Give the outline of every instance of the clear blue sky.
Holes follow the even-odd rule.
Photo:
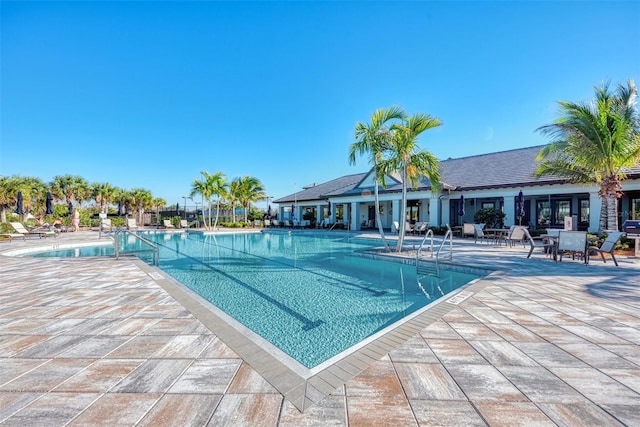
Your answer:
[[[614,85],[632,78],[640,85],[640,0],[631,1],[479,2],[59,2],[1,2],[1,86],[0,175],[36,176],[48,183],[54,175],[77,174],[92,182],[108,182],[122,188],[144,187],[171,204],[182,202],[201,171],[224,171],[229,179],[247,174],[261,179],[271,197],[278,198],[299,190],[304,185],[368,170],[365,158],[352,167],[347,163],[347,147],[353,142],[355,122],[368,120],[374,109],[399,104],[410,113],[423,112],[440,118],[445,125],[422,135],[419,145],[443,159],[548,143],[535,129],[557,118],[557,100],[584,101],[593,97],[593,87],[609,79]]]

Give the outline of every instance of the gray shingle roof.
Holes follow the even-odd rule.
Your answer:
[[[547,176],[536,178],[534,173],[538,164],[535,159],[544,145],[536,146],[440,161],[440,170],[442,181],[455,187],[459,191],[489,188],[504,188],[528,185],[544,185],[568,181],[561,177]],[[329,196],[352,195],[361,192],[362,188],[355,188],[360,181],[365,177],[366,173],[344,176],[297,193],[297,200],[315,200],[325,198]],[[628,178],[640,178],[640,164],[627,170]],[[384,192],[402,191],[402,184],[388,183],[388,187],[379,191]],[[278,203],[294,202],[293,194],[274,201]],[[422,179],[419,188],[424,189],[431,188],[428,180]]]
[[[343,194],[354,188],[368,173],[358,173],[360,174],[349,175],[338,178],[324,183],[318,184],[281,198],[274,200],[274,203],[288,203],[296,201],[317,200],[321,200],[331,196]]]

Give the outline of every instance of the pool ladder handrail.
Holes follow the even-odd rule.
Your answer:
[[[152,261],[154,266],[158,266],[159,262],[159,251],[158,247],[154,243],[138,234],[124,228],[120,228],[115,231],[113,236],[114,244],[114,251],[115,259],[119,259],[120,253],[118,234],[124,235],[128,234],[132,236],[141,241],[151,248],[146,250],[128,251],[125,253],[130,254],[148,252],[152,251]]]
[[[431,271],[435,272],[436,277],[440,276],[439,262],[441,253],[442,253],[446,243],[449,241],[448,260],[452,260],[453,251],[452,238],[452,231],[448,223],[447,225],[447,231],[444,238],[435,254],[435,269],[430,271],[424,268],[420,269],[420,259],[423,248],[426,241],[430,236],[430,244],[427,248],[430,250],[432,259],[434,256],[434,237],[433,230],[429,229],[426,233],[416,253],[416,270],[419,275],[422,272]]]

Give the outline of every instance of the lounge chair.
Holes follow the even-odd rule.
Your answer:
[[[18,222],[10,222],[10,224],[15,230],[18,234],[23,236],[23,238],[34,236],[36,235],[41,238],[45,238],[51,236],[57,237],[55,232],[48,229],[32,230],[27,230],[22,223]]]
[[[165,219],[164,218],[163,223],[164,228],[168,229],[172,229],[176,227],[171,223],[171,221],[167,219]]]
[[[618,266],[618,263],[614,255],[615,247],[618,241],[624,233],[622,232],[610,232],[607,237],[600,247],[594,246],[589,246],[588,251],[594,251],[600,254],[602,259],[606,264],[606,260],[604,256],[605,253],[608,253],[611,257],[615,265]]]
[[[10,243],[14,238],[20,238],[20,237],[24,240],[26,239],[26,235],[22,233],[2,233],[1,235],[0,233],[0,237],[7,237]],[[0,239],[1,240],[7,240],[5,239]]]
[[[184,220],[180,220],[180,227],[182,228],[189,229],[190,227],[190,226],[187,220],[183,219]]]
[[[126,226],[128,230],[137,230],[138,228],[137,222],[135,218],[126,218]]]
[[[283,226],[286,228],[291,228],[292,226],[290,221],[288,220],[284,220],[283,222]]]

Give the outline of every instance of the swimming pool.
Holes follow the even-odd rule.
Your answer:
[[[443,271],[440,277],[418,276],[414,265],[374,260],[361,253],[380,244],[375,241],[348,239],[344,237],[275,232],[250,234],[145,233],[145,237],[157,244],[160,251],[159,268],[309,369],[315,367],[478,277],[470,274]],[[47,256],[76,256],[87,250],[87,256],[96,255],[88,247],[63,252],[49,252]],[[125,236],[120,245],[136,244]]]

